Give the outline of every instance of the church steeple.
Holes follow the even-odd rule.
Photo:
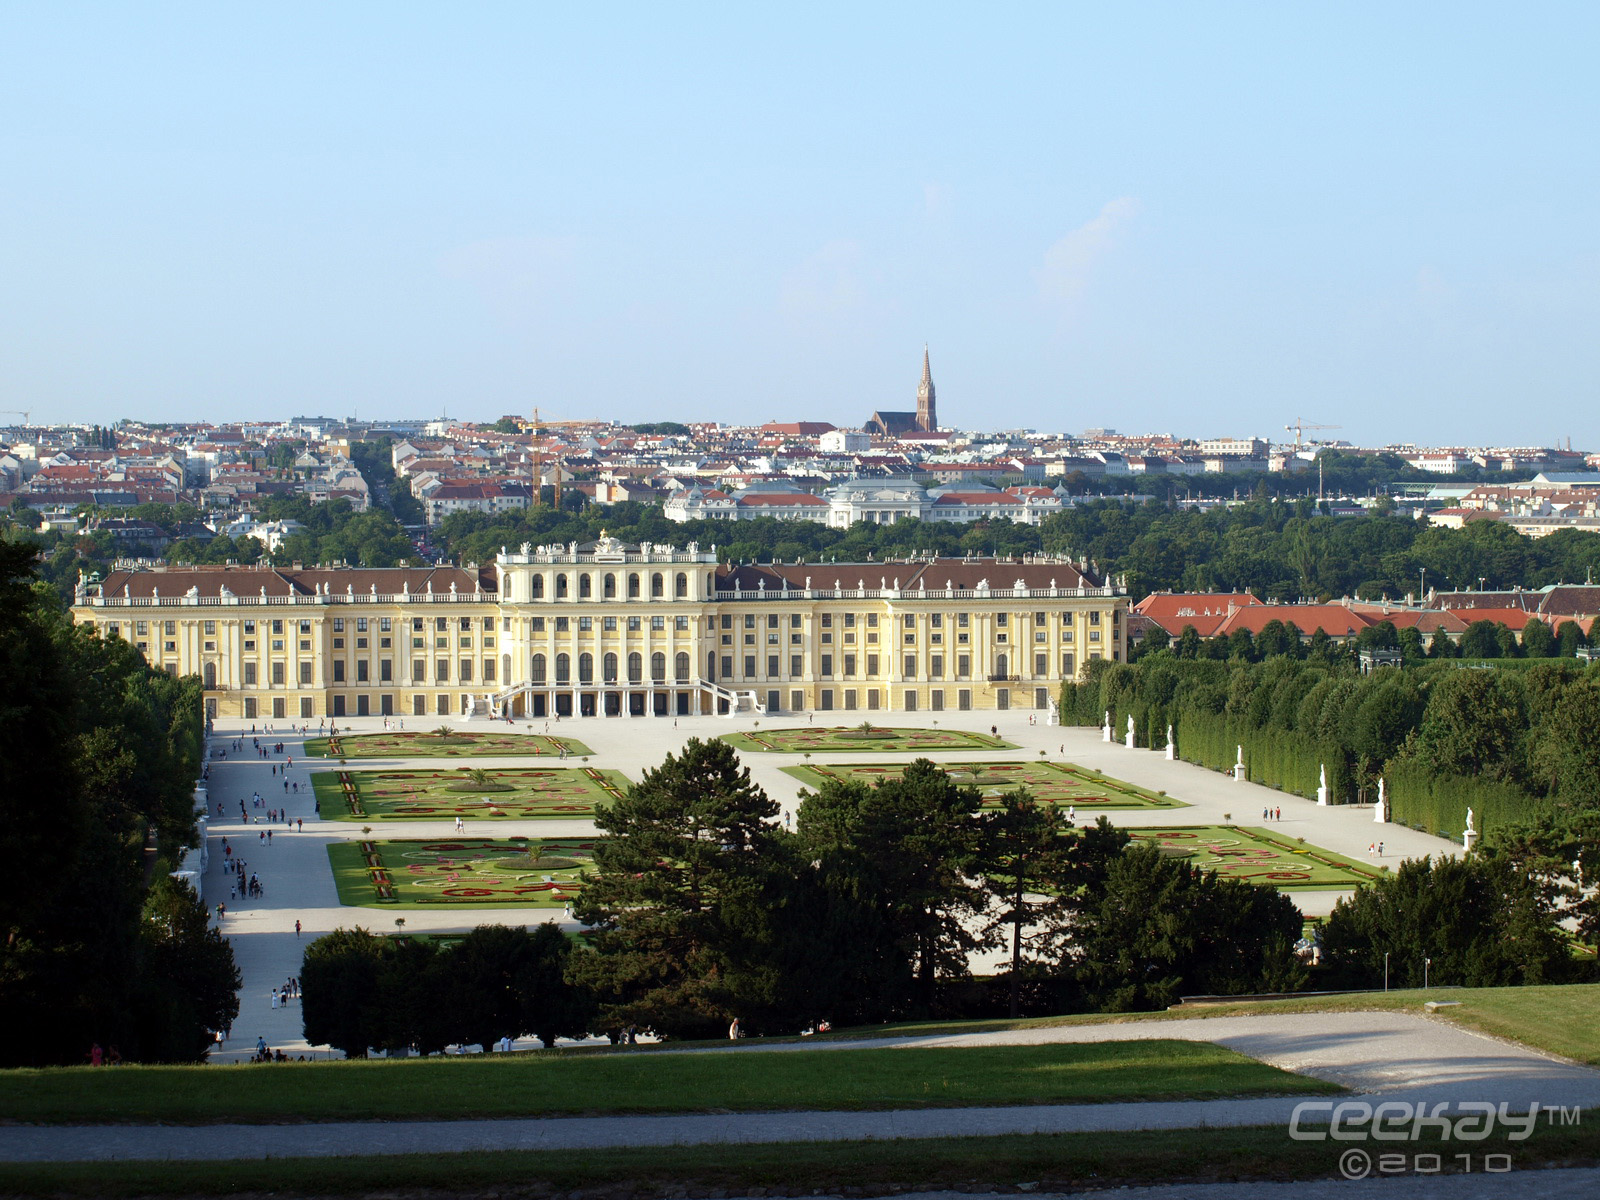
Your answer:
[[[917,394],[917,407],[916,428],[923,432],[933,432],[937,430],[936,404],[935,389],[932,379],[928,348],[925,343],[923,371]]]

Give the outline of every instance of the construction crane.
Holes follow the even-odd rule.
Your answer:
[[[539,437],[539,409],[534,407],[531,427],[533,455],[533,478],[532,503],[534,507],[542,507],[542,457],[538,441]]]
[[[1295,433],[1295,451],[1299,450],[1302,444],[1304,430],[1326,430],[1343,428],[1339,425],[1310,423],[1297,417],[1294,423],[1284,427],[1286,432],[1291,431]]]
[[[23,426],[31,424],[31,411],[13,410],[0,410],[0,415],[19,415],[23,417]]]

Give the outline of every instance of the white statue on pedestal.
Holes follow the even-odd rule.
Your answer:
[[[1125,747],[1131,749],[1135,747],[1135,730],[1134,719],[1130,712],[1127,719],[1125,742]]]
[[[1388,806],[1386,796],[1385,781],[1381,776],[1378,782],[1378,794],[1374,818],[1375,823],[1388,823]]]
[[[1109,743],[1113,740],[1112,735],[1111,717],[1110,710],[1106,710],[1102,730],[1102,738],[1103,742]]]
[[[1243,757],[1242,744],[1237,746],[1236,755],[1236,761],[1233,771],[1234,777],[1236,781],[1244,781],[1246,778],[1246,767]]]
[[[1473,811],[1469,806],[1466,816],[1466,826],[1463,836],[1463,844],[1465,849],[1470,852],[1473,848],[1478,836],[1478,831],[1474,828]]]
[[[1471,833],[1476,833],[1474,822],[1474,810],[1469,806],[1466,815],[1466,832]]]
[[[1327,782],[1326,765],[1322,764],[1319,770],[1319,785],[1317,791],[1317,805],[1322,806],[1327,806],[1329,801],[1329,794]]]
[[[1165,756],[1167,761],[1175,761],[1175,743],[1173,726],[1169,723],[1167,727],[1166,739]]]

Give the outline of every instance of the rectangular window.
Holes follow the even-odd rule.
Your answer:
[[[346,665],[343,659],[336,659],[332,661],[333,673],[333,679],[335,683],[341,683],[345,681],[345,673]]]
[[[1045,626],[1047,622],[1047,614],[1044,612],[1036,612],[1034,615],[1034,624],[1037,626]]]
[[[419,658],[412,661],[412,681],[415,683],[421,683],[425,682],[426,676],[426,660]]]
[[[843,615],[843,624],[845,629],[854,628],[856,623],[856,614],[852,613],[847,613]]]
[[[435,677],[436,682],[446,682],[449,678],[449,663],[448,659],[437,659],[435,664],[436,668]]]
[[[823,613],[820,618],[820,626],[823,628],[831,628],[833,621],[832,614],[828,613]]]
[[[615,632],[618,628],[616,616],[606,616],[602,618],[602,629],[606,632]],[[631,618],[635,623],[638,618]]]
[[[583,616],[578,618],[578,627],[579,631],[591,631],[593,627],[593,617]]]
[[[214,636],[216,632],[216,622],[213,620],[206,620],[203,624],[203,633],[207,636]]]
[[[942,618],[943,614],[935,612],[931,614],[929,619],[931,628],[942,628]]]
[[[470,649],[473,645],[471,636],[463,636],[458,639],[459,647],[463,649]]]
[[[831,677],[833,674],[833,656],[830,654],[822,654],[820,657],[820,674],[824,677]]]
[[[679,631],[687,631],[689,628],[689,618],[685,615],[679,615],[674,618],[674,628]]]
[[[244,717],[247,719],[254,719],[257,715],[257,704],[254,697],[246,697],[244,700]]]
[[[436,632],[448,632],[448,619],[443,617],[437,617],[435,620],[435,628]],[[441,701],[446,698],[441,697]]]
[[[472,681],[473,669],[473,660],[469,658],[460,658],[459,665],[458,680],[463,683]]]
[[[243,664],[243,682],[245,686],[255,686],[257,683],[257,664],[249,662]]]
[[[535,617],[530,619],[530,632],[541,633],[545,631],[545,619],[542,617]]]
[[[877,628],[879,624],[879,614],[870,612],[867,616],[867,626],[870,628]]]
[[[436,715],[442,716],[446,716],[450,715],[449,697],[445,694],[438,694],[436,697]]]
[[[360,649],[364,649],[368,647],[368,638],[364,637],[358,637],[356,640],[356,646]],[[274,648],[278,648],[281,643],[274,642]]]
[[[425,623],[423,618],[418,617],[412,619],[412,628],[414,632],[422,632],[425,628]]]
[[[1075,673],[1075,655],[1071,652],[1063,652],[1061,656],[1061,670],[1063,676],[1072,677]]]
[[[380,660],[380,682],[389,683],[393,681],[393,660],[386,658]]]
[[[356,661],[357,678],[357,682],[361,683],[365,683],[369,681],[369,660],[362,658]]]
[[[795,613],[790,615],[790,627],[798,629],[802,627],[802,618],[800,613]],[[794,706],[799,708],[799,705]]]
[[[914,629],[916,624],[915,616],[912,614],[905,614],[903,617],[903,626],[907,629]]]
[[[767,627],[770,629],[775,629],[779,627],[779,618],[777,614],[768,614],[767,619]]]
[[[483,661],[482,678],[484,682],[494,682],[496,677],[495,662],[492,657],[485,657]]]
[[[1098,626],[1101,622],[1101,613],[1098,611],[1091,611],[1088,615],[1090,626]]]
[[[1008,618],[1009,614],[1005,613],[995,613],[995,624],[997,628],[1008,628]]]
[[[957,627],[963,629],[968,628],[970,624],[970,614],[964,612],[957,614]]]
[[[777,678],[780,674],[779,663],[781,658],[777,655],[768,655],[767,660],[767,678]]]
[[[732,629],[732,618],[731,614],[721,614],[721,629]]]
[[[853,653],[847,653],[843,655],[843,673],[846,678],[854,677],[856,673],[856,655]]]
[[[790,695],[790,710],[797,711],[803,710],[804,706],[804,692],[800,690],[791,690]]]
[[[418,694],[413,696],[413,706],[412,715],[418,717],[426,716],[426,697],[422,695]]]
[[[854,689],[845,689],[844,694],[844,708],[847,710],[853,710],[857,709],[857,691]]]
[[[930,678],[941,678],[943,675],[943,670],[944,658],[942,654],[931,654],[929,661],[929,674]]]
[[[276,635],[283,634],[283,621],[280,619],[273,619],[272,624],[271,632]],[[168,633],[172,632],[172,622],[168,622]]]
[[[915,655],[904,655],[904,663],[903,678],[912,679],[916,677],[917,660]]]
[[[879,654],[868,654],[866,657],[866,675],[869,677],[876,677],[879,673]]]
[[[380,632],[388,633],[392,631],[392,619],[388,617],[383,617],[379,619],[379,626]]]
[[[283,686],[285,682],[285,664],[281,662],[275,662],[271,664],[271,678],[273,686]]]
[[[944,691],[936,689],[930,692],[930,708],[934,711],[944,711]]]
[[[756,628],[756,620],[754,614],[744,614],[743,627],[748,630]]]
[[[1037,653],[1035,656],[1035,663],[1034,674],[1037,676],[1044,676],[1048,674],[1048,655],[1045,653]]]
[[[368,619],[365,617],[360,617],[356,619],[356,631],[359,633],[364,633],[368,631]],[[275,627],[274,632],[279,632]]]
[[[834,707],[834,693],[832,689],[823,689],[820,693],[819,702],[819,707],[825,711],[832,711]]]
[[[565,616],[559,616],[555,618],[555,632],[565,632],[569,631],[569,618]]]
[[[958,654],[957,659],[957,676],[960,678],[965,678],[969,676],[971,672],[971,658],[970,654]]]
[[[961,711],[970,711],[972,707],[972,694],[970,690],[963,689],[958,691],[958,709]]]
[[[756,656],[747,654],[744,658],[744,677],[749,678],[754,677],[756,673]]]
[[[872,689],[867,689],[867,706],[869,710],[877,710],[880,706],[880,693],[879,689],[874,688]]]
[[[791,677],[800,677],[803,673],[803,656],[799,655],[791,655],[790,660],[790,673]]]
[[[243,624],[243,632],[248,635],[253,635],[256,631],[256,622],[252,620],[246,620]],[[143,635],[146,631],[145,622],[141,621],[137,623],[137,632]],[[336,627],[342,628],[342,624],[336,621]]]
[[[918,696],[916,691],[909,690],[904,693],[904,703],[903,707],[906,712],[916,711],[918,706]]]
[[[461,631],[468,632],[472,629],[471,617],[461,617],[459,620],[459,627]]]
[[[299,681],[301,685],[309,685],[312,681],[312,664],[309,662],[301,662],[299,665]]]
[[[721,672],[723,678],[732,678],[733,674],[733,656],[724,654],[721,658]]]
[[[302,697],[300,700],[300,714],[301,718],[309,718],[314,716],[314,700],[310,697]]]
[[[412,637],[411,642],[412,648],[416,650],[422,650],[426,648],[426,639],[421,637]]]

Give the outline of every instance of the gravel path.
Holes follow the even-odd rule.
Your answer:
[[[1249,1099],[864,1112],[790,1112],[720,1115],[582,1117],[481,1121],[347,1122],[270,1126],[226,1125],[186,1128],[164,1126],[0,1127],[0,1161],[39,1161],[142,1159],[220,1160],[502,1150],[576,1150],[626,1146],[916,1138],[1031,1133],[1287,1125],[1296,1104],[1306,1096]],[[1073,1026],[930,1038],[744,1047],[711,1053],[834,1052],[876,1045],[923,1047],[1139,1040],[1154,1037],[1216,1042],[1275,1065],[1342,1082],[1362,1096],[1429,1102],[1493,1101],[1525,1111],[1527,1106],[1600,1106],[1600,1073],[1424,1018],[1387,1012],[1203,1018],[1179,1021]]]

